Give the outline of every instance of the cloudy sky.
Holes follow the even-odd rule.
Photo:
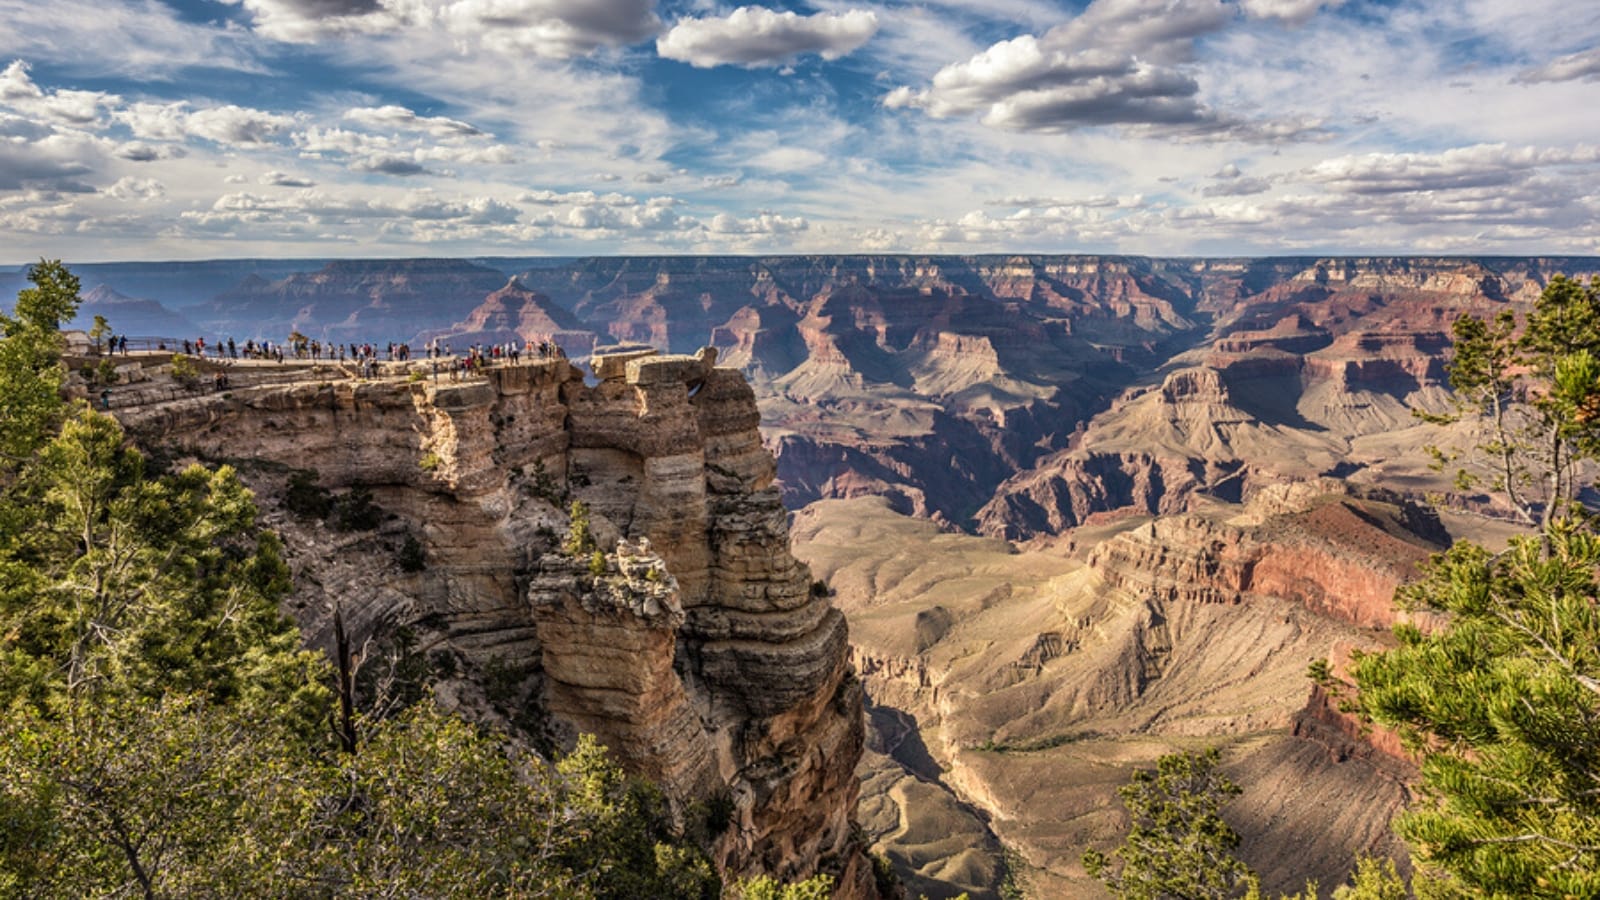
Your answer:
[[[1106,252],[1178,255],[1381,253],[1600,254],[1600,5],[1590,0],[839,0],[740,6],[694,0],[0,0],[0,262],[272,256],[543,255],[790,252]]]

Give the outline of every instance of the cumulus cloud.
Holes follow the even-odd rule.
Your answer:
[[[1325,160],[1302,173],[1305,180],[1323,184],[1341,192],[1355,194],[1381,194],[1442,192],[1504,187],[1523,182],[1539,170],[1551,167],[1600,164],[1600,146],[1583,146],[1564,148],[1509,147],[1502,144],[1488,144],[1453,149],[1436,153],[1380,153],[1346,156]]]
[[[455,35],[481,42],[502,52],[526,52],[552,58],[569,58],[584,55],[601,47],[634,44],[657,34],[662,24],[654,11],[654,0],[458,0],[439,6],[436,19]]]
[[[316,186],[316,182],[305,178],[294,176],[278,171],[270,171],[260,176],[259,181],[261,185],[297,188],[308,188]]]
[[[1200,99],[1200,84],[1184,65],[1194,59],[1196,39],[1225,27],[1235,14],[1222,0],[1095,0],[1078,17],[1040,36],[1024,35],[994,44],[967,60],[944,66],[923,90],[900,85],[882,100],[887,108],[918,108],[937,118],[977,114],[984,125],[1003,130],[1052,133],[1101,126],[1119,126],[1155,134],[1211,140],[1279,140],[1299,137],[1316,128],[1315,122],[1254,122],[1217,112]]]
[[[13,60],[0,74],[0,103],[17,110],[43,116],[72,125],[87,125],[99,120],[102,109],[121,102],[119,97],[105,92],[61,89],[46,91],[33,82],[29,74],[28,64],[21,60]]]
[[[163,104],[139,102],[120,108],[113,113],[113,118],[128,127],[137,139],[179,142],[192,138],[198,138],[229,146],[267,145],[288,132],[297,124],[297,117],[231,105],[192,110],[187,102]]]
[[[153,179],[125,176],[114,183],[105,193],[111,198],[123,201],[146,201],[156,199],[165,195],[166,191],[165,185]]]
[[[710,224],[710,231],[717,234],[732,235],[772,235],[791,234],[804,231],[810,227],[808,221],[801,217],[785,217],[769,211],[761,211],[757,215],[747,218],[739,218],[723,213],[714,216]]]
[[[1559,82],[1579,80],[1588,81],[1600,81],[1600,46],[1583,51],[1559,57],[1542,66],[1521,72],[1513,80],[1520,83]]]
[[[426,167],[412,159],[399,156],[376,156],[356,162],[355,168],[361,171],[400,177],[407,177],[426,174],[431,174]]]
[[[17,136],[0,139],[0,191],[36,190],[52,192],[77,193],[93,192],[94,188],[81,179],[92,172],[93,148],[86,142],[62,135],[48,134],[36,139]]]
[[[1295,25],[1303,24],[1323,9],[1334,9],[1343,5],[1344,0],[1240,0],[1240,6],[1247,15],[1253,18],[1273,20],[1286,24]]]
[[[854,9],[839,13],[820,13],[803,17],[792,11],[781,12],[761,7],[740,7],[724,17],[681,20],[656,42],[658,55],[700,68],[733,65],[752,67],[781,65],[802,54],[815,53],[830,61],[858,49],[875,34],[878,28],[878,18],[874,12]]]
[[[411,110],[397,105],[387,105],[380,107],[353,108],[345,112],[344,118],[369,127],[416,131],[440,138],[483,136],[484,132],[467,123],[444,117],[430,117],[420,116]]]
[[[167,145],[153,145],[139,141],[133,141],[118,145],[114,152],[120,158],[136,162],[149,162],[166,159],[181,158],[186,156],[186,151],[181,146]]]
[[[224,0],[240,4],[251,14],[256,32],[271,39],[289,42],[310,42],[326,37],[350,33],[383,31],[396,27],[405,21],[405,15],[390,10],[379,0]]]

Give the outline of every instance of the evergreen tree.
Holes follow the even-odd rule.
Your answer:
[[[1468,416],[1482,420],[1489,437],[1475,449],[1482,454],[1474,468],[1463,467],[1457,471],[1458,484],[1468,488],[1483,482],[1506,498],[1512,510],[1524,523],[1547,528],[1556,517],[1572,512],[1579,492],[1579,462],[1600,456],[1600,276],[1585,285],[1558,275],[1550,281],[1519,328],[1516,315],[1508,309],[1488,320],[1464,314],[1453,325],[1454,353],[1448,368],[1457,408],[1453,415],[1420,415],[1435,423],[1451,423]],[[1454,460],[1435,448],[1430,448],[1441,464]]]
[[[1434,562],[1425,579],[1402,590],[1404,602],[1450,613],[1450,625],[1431,635],[1405,624],[1396,628],[1399,648],[1359,658],[1352,668],[1361,709],[1377,721],[1395,728],[1422,759],[1422,800],[1396,822],[1417,860],[1448,872],[1466,886],[1487,896],[1566,898],[1600,896],[1600,608],[1596,607],[1600,538],[1565,520],[1556,520],[1541,538],[1520,538],[1501,556],[1462,542]]]
[[[1161,756],[1154,771],[1140,770],[1118,792],[1132,819],[1126,841],[1109,857],[1097,850],[1085,851],[1082,862],[1090,875],[1101,880],[1119,900],[1215,900],[1255,896],[1257,879],[1251,869],[1233,855],[1239,844],[1239,835],[1223,820],[1219,812],[1228,799],[1240,793],[1240,788],[1216,769],[1220,756],[1214,747],[1202,753],[1177,753]],[[1112,857],[1121,862],[1120,868],[1113,865]]]

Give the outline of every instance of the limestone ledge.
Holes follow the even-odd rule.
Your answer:
[[[341,605],[358,641],[407,627],[430,657],[453,656],[463,675],[439,693],[469,706],[493,671],[520,673],[521,722],[535,721],[541,737],[570,742],[579,731],[598,733],[630,770],[659,781],[680,808],[725,792],[734,799],[734,823],[715,848],[718,865],[734,878],[766,873],[794,879],[827,870],[840,878],[839,897],[872,897],[870,870],[853,830],[862,735],[860,687],[848,664],[846,623],[789,551],[787,518],[773,483],[775,464],[761,442],[754,393],[738,371],[717,368],[710,349],[694,356],[662,356],[642,351],[597,356],[593,381],[564,359],[493,368],[465,381],[436,377],[429,362],[412,363],[410,376],[358,381],[327,368],[239,369],[225,393],[150,390],[115,412],[135,440],[173,455],[236,463],[260,496],[266,519],[284,530],[297,587],[289,606],[313,643],[326,643],[332,605]],[[311,468],[332,492],[364,486],[387,515],[380,531],[335,542],[321,523],[298,521],[282,504],[288,473]],[[607,567],[596,577],[589,559],[566,559],[557,548],[570,500],[587,503]],[[409,537],[420,542],[427,567],[404,574],[380,552]]]

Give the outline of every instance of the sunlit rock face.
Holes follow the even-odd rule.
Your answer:
[[[754,393],[738,371],[716,367],[714,350],[691,356],[640,354],[596,361],[594,378],[561,359],[490,369],[480,377],[452,381],[423,360],[363,382],[330,365],[317,370],[235,367],[229,390],[193,397],[156,377],[119,398],[118,415],[135,438],[163,454],[232,462],[259,491],[267,521],[282,531],[297,583],[289,608],[315,645],[330,643],[333,610],[340,609],[358,648],[406,630],[419,651],[448,670],[438,694],[474,715],[507,720],[537,742],[561,747],[581,732],[597,733],[629,769],[658,781],[687,816],[698,802],[731,800],[732,819],[716,843],[717,863],[732,878],[764,873],[795,880],[824,870],[838,877],[843,897],[875,897],[870,871],[854,828],[863,735],[861,689],[847,661],[845,620],[792,554],[772,458],[761,443]],[[383,515],[372,532],[339,532],[288,511],[284,496],[291,471],[310,469],[329,490],[369,489]],[[587,505],[599,558],[562,552],[572,501]],[[396,560],[407,539],[420,546],[426,567],[407,573]]]

